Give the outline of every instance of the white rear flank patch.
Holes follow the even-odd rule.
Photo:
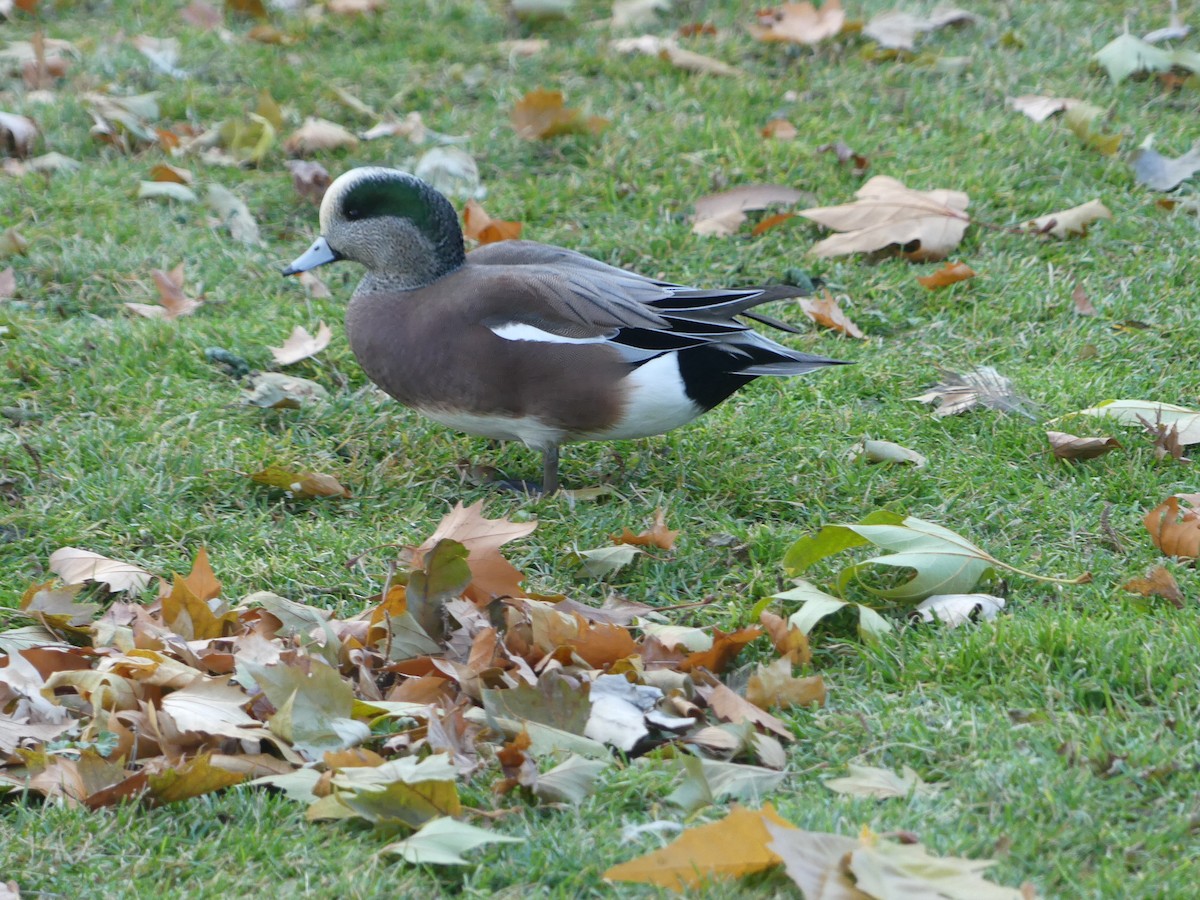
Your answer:
[[[687,423],[701,415],[705,411],[687,396],[678,362],[677,353],[668,352],[640,366],[624,379],[621,386],[627,392],[628,404],[621,421],[608,430],[583,436],[585,440],[629,439],[661,434]]]
[[[525,323],[509,322],[489,329],[500,338],[511,341],[526,341],[546,343],[569,344],[601,344],[607,342],[609,338],[603,335],[594,337],[576,338],[555,334]]]

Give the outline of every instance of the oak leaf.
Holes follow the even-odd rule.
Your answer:
[[[839,0],[827,0],[818,7],[810,2],[785,3],[779,8],[758,13],[756,23],[750,25],[748,30],[755,39],[765,42],[783,42],[810,45],[816,44],[841,32],[846,22],[846,16]]]
[[[857,201],[839,206],[802,209],[798,214],[842,233],[819,242],[809,251],[824,257],[863,252],[872,252],[895,246],[908,258],[917,261],[942,259],[960,242],[970,221],[966,211],[970,201],[967,194],[951,190],[916,191],[887,176],[874,176],[856,192]]]

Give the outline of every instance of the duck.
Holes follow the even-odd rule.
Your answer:
[[[764,303],[804,293],[792,286],[713,290],[674,284],[613,266],[571,249],[525,240],[498,241],[466,252],[457,213],[448,199],[424,181],[399,169],[372,166],[349,169],[329,185],[319,207],[319,237],[282,271],[289,276],[342,260],[359,263],[367,270],[350,298],[344,319],[349,345],[368,378],[398,402],[449,428],[472,435],[520,442],[543,455],[541,493],[558,491],[560,446],[569,442],[626,440],[662,434],[691,422],[758,377],[801,375],[845,362],[795,351],[761,334],[742,320],[747,318],[788,332],[798,329],[752,309]]]

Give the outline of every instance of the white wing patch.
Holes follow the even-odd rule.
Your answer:
[[[489,328],[493,333],[504,340],[564,344],[601,344],[607,342],[609,338],[603,335],[594,337],[576,338],[555,334],[525,323],[511,322]]]

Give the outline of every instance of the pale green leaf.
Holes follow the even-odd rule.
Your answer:
[[[1114,83],[1118,84],[1128,77],[1139,72],[1166,72],[1173,66],[1172,53],[1152,45],[1126,32],[1112,41],[1095,54],[1094,58],[1106,71]]]
[[[561,764],[538,776],[533,792],[541,799],[550,802],[579,803],[595,791],[595,783],[600,774],[611,765],[611,760],[601,759],[586,759],[577,755],[572,755]]]
[[[434,865],[469,865],[461,854],[488,843],[522,843],[524,839],[502,835],[447,817],[442,817],[428,821],[419,831],[408,838],[385,846],[379,853],[398,855],[408,862],[415,864]]]

